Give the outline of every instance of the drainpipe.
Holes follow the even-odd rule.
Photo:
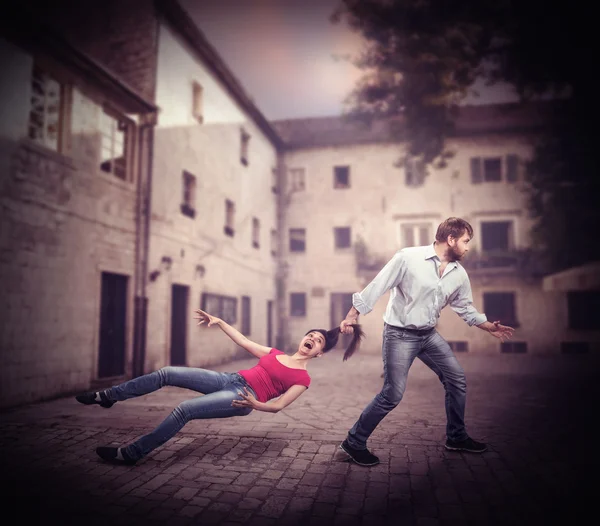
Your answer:
[[[146,350],[147,318],[148,305],[147,290],[151,208],[154,129],[157,119],[157,113],[142,114],[139,129],[139,145],[136,218],[137,228],[135,258],[135,270],[134,328],[133,351],[132,376],[137,377],[144,374]]]
[[[284,152],[280,150],[277,154],[277,183],[278,187],[277,198],[277,240],[278,244],[277,251],[276,290],[276,307],[277,319],[276,348],[285,352],[285,350],[289,344],[289,332],[286,297],[287,295],[287,277],[288,273],[286,259],[287,250],[285,245],[286,235],[285,235],[288,200],[286,191],[287,187],[286,180],[286,166],[284,160]]]

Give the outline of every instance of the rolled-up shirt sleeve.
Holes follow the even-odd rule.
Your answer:
[[[353,294],[352,299],[353,305],[359,313],[364,315],[372,311],[374,306],[380,297],[392,288],[399,284],[405,269],[405,260],[402,251],[398,251],[392,258],[381,270],[373,280],[360,292]]]
[[[479,325],[487,321],[486,315],[477,311],[477,310],[473,305],[472,293],[469,279],[467,278],[450,301],[450,307],[470,326]]]

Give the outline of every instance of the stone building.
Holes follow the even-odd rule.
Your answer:
[[[530,249],[532,221],[528,215],[524,166],[532,154],[535,135],[550,120],[554,105],[547,103],[464,106],[446,147],[454,154],[445,168],[426,171],[413,160],[398,161],[406,156],[402,145],[390,140],[389,123],[380,122],[367,129],[339,118],[296,119],[274,123],[286,144],[284,162],[287,168],[285,228],[288,238],[284,247],[290,340],[297,341],[308,327],[339,324],[351,306],[351,295],[368,283],[399,248],[433,243],[437,226],[450,215],[466,218],[474,228],[474,238],[463,264],[469,273],[475,306],[489,318],[517,328],[513,340],[503,343],[476,328],[471,328],[447,307],[442,313],[438,328],[456,352],[497,353],[552,353],[584,348],[598,349],[599,332],[588,326],[570,330],[566,321],[570,311],[592,304],[589,296],[598,292],[571,298],[569,304],[564,293],[550,293],[542,287],[544,272]],[[360,318],[369,339],[367,350],[380,352],[382,320],[389,294],[384,295],[369,315]]]
[[[0,81],[0,235],[1,311],[0,398],[2,406],[16,405],[92,386],[103,377],[128,377],[140,370],[139,353],[143,320],[136,317],[135,304],[143,294],[145,209],[151,143],[156,107],[152,101],[117,75],[31,12],[14,6],[2,15],[0,53],[3,72]]]
[[[441,316],[440,330],[457,352],[554,352],[598,348],[598,334],[578,322],[571,327],[565,321],[598,291],[570,295],[559,278],[545,281],[528,249],[530,224],[524,195],[523,164],[531,154],[531,141],[548,116],[544,105],[465,107],[449,147],[456,152],[446,168],[426,174],[416,161],[398,165],[404,146],[390,140],[385,122],[366,130],[334,117],[269,123],[187,13],[173,0],[140,0],[93,2],[58,0],[46,5],[25,0],[5,11],[0,22],[0,55],[3,72],[0,82],[0,264],[1,282],[0,407],[6,407],[107,385],[168,365],[208,366],[246,355],[218,330],[194,326],[193,310],[199,306],[223,318],[254,340],[289,351],[309,327],[336,326],[348,310],[351,293],[361,290],[399,247],[432,242],[437,224],[450,215],[466,217],[475,227],[473,246],[467,261],[477,308],[518,328],[514,342],[505,345],[466,324],[449,310]],[[385,297],[371,314],[361,319],[369,339],[362,352],[379,352]]]
[[[148,289],[149,300],[146,369],[151,370],[166,364],[207,365],[229,360],[243,351],[217,329],[196,328],[192,310],[201,307],[234,325],[249,337],[269,345],[275,345],[277,200],[276,187],[282,141],[195,25],[175,2],[159,3],[159,14],[155,102],[160,108],[155,135],[150,246],[151,278]]]
[[[277,329],[276,281],[279,211],[277,204],[282,141],[220,58],[177,2],[142,0],[84,3],[62,0],[46,6],[28,0],[6,12],[1,29],[2,67],[10,71],[1,82],[2,250],[3,321],[2,330],[2,406],[10,406],[117,382],[169,364],[210,365],[235,358],[241,350],[217,330],[195,327],[193,309],[201,306],[235,325],[252,338],[274,346]]]

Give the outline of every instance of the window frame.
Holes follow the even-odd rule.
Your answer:
[[[225,199],[225,218],[224,233],[230,237],[234,237],[235,233],[235,214],[236,210],[235,206],[235,202],[229,199]]]
[[[192,116],[197,120],[199,124],[204,124],[204,87],[199,82],[194,80],[192,83]]]
[[[334,249],[337,251],[346,251],[352,247],[352,231],[350,226],[344,227],[333,227],[334,241]],[[341,246],[337,243],[339,242],[338,233],[342,231],[348,231],[348,245]]]
[[[182,179],[183,189],[182,202],[180,209],[182,214],[193,219],[196,213],[195,207],[197,184],[197,176],[186,170],[182,170]],[[191,182],[191,194],[186,200],[186,189],[188,182]]]
[[[132,182],[133,178],[135,158],[135,140],[137,129],[133,121],[108,103],[104,103],[101,108],[102,113],[117,121],[117,128],[124,126],[124,144],[123,142],[124,151],[123,156],[125,160],[125,171],[123,179],[112,171],[107,171],[100,168],[100,171],[123,181]],[[102,151],[102,146],[100,146],[100,156]],[[114,144],[114,136],[113,138],[113,146]],[[111,163],[114,165],[114,161]],[[99,130],[101,134],[103,133]]]
[[[305,253],[307,245],[307,235],[306,228],[289,228],[288,232],[289,242],[288,248],[290,253]],[[303,244],[302,249],[293,249],[292,246],[293,239],[292,238],[292,231],[297,232],[303,232],[303,241],[302,239]]]
[[[517,305],[517,293],[514,291],[484,291],[482,297],[482,301],[484,313],[486,313],[488,320],[493,321],[499,320],[501,324],[511,326],[514,328],[518,328],[520,324],[518,320]],[[508,296],[512,296],[512,319],[507,319],[496,315],[490,307],[485,303],[490,300],[490,295],[502,296],[500,295]],[[491,309],[492,314],[488,315]]]
[[[302,167],[293,167],[288,169],[289,177],[289,188],[291,192],[303,192],[307,190],[306,168]],[[295,177],[295,174],[300,174],[302,177]]]
[[[237,304],[238,300],[237,297],[230,296],[207,292],[202,292],[200,300],[200,309],[222,319],[228,324],[233,325],[237,323]],[[229,316],[229,313],[226,308],[226,303],[233,304],[233,316]],[[210,301],[216,301],[216,306],[210,306],[208,305]]]
[[[252,221],[252,244],[253,248],[258,249],[260,248],[260,222],[259,218],[253,216]]]
[[[337,190],[338,189],[351,189],[351,165],[333,165],[333,188]],[[346,180],[346,184],[339,182],[339,175],[340,170],[345,170]]]
[[[399,223],[398,231],[399,243],[401,248],[405,248],[419,246],[426,246],[433,243],[434,234],[433,225],[430,221],[420,221],[417,220],[413,221],[404,221]],[[405,234],[405,229],[411,228],[414,237],[415,232],[418,232],[419,238],[419,243],[417,244],[410,245],[406,243]],[[420,229],[426,227],[427,231],[428,242],[424,244],[420,244]]]
[[[307,310],[307,294],[304,292],[290,292],[289,297],[289,309],[290,317],[305,317]],[[300,313],[300,310],[294,310],[294,303],[293,299],[294,297],[298,298],[302,298],[303,304],[303,308]]]

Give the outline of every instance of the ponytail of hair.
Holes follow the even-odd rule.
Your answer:
[[[353,331],[352,340],[344,352],[343,361],[345,361],[351,357],[358,349],[362,340],[365,336],[360,324],[351,324]],[[339,336],[341,332],[340,328],[337,327],[326,332],[326,344],[323,352],[327,352],[333,348],[337,344]]]

